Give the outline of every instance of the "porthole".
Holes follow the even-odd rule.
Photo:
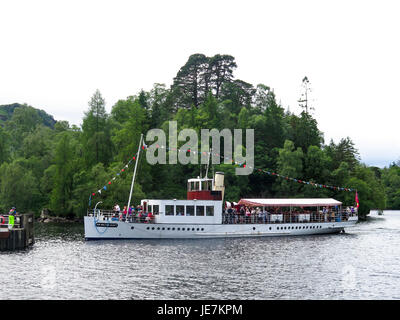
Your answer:
[[[201,228],[201,231],[204,231],[204,228]]]
[[[277,230],[279,230],[279,227],[277,227]]]
[[[180,231],[180,228],[177,228],[178,231]]]
[[[269,230],[272,230],[271,226],[270,228],[269,226]]]
[[[182,228],[182,231],[185,231],[185,228]]]
[[[253,226],[253,230],[256,230],[255,226],[254,228]]]
[[[192,231],[195,231],[195,228],[192,228]]]
[[[163,230],[165,230],[164,226],[162,229]]]
[[[175,229],[176,228],[172,228],[173,232]]]
[[[155,230],[155,227],[152,227],[152,230]]]
[[[151,228],[149,227],[145,228],[148,230]]]
[[[160,230],[160,227],[157,227],[157,230]]]
[[[134,228],[134,226],[132,226],[131,229],[132,231]]]
[[[198,231],[201,229],[197,228],[197,232]]]

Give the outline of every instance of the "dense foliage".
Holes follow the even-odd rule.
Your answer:
[[[304,110],[298,115],[285,111],[277,101],[273,89],[263,84],[254,85],[233,77],[233,71],[237,67],[234,57],[227,55],[206,56],[202,54],[193,54],[178,72],[170,88],[163,84],[156,83],[150,91],[144,91],[116,102],[113,106],[110,115],[106,112],[104,99],[98,90],[92,95],[81,128],[64,121],[53,122],[41,111],[28,106],[20,106],[11,110],[9,106],[0,107],[1,122],[0,131],[0,208],[4,211],[15,205],[19,211],[39,211],[47,207],[54,215],[81,216],[86,212],[89,195],[105,185],[136,152],[140,135],[152,128],[161,128],[168,132],[168,120],[176,120],[179,128],[192,128],[199,132],[202,128],[255,129],[255,167],[268,169],[294,178],[357,189],[359,194],[361,212],[365,213],[374,208],[400,208],[400,166],[395,164],[383,170],[361,164],[357,150],[348,136],[337,143],[326,144],[304,96],[299,101]],[[236,201],[241,197],[333,197],[350,205],[354,204],[354,192],[335,191],[291,182],[264,174],[257,171],[248,176],[236,176],[233,165],[221,164],[215,165],[212,170],[225,171],[226,201]],[[149,165],[143,158],[139,165],[139,173],[133,196],[135,205],[142,198],[186,198],[186,179],[199,175],[201,165]],[[115,203],[126,204],[133,170],[129,169],[101,195],[96,194],[96,201],[103,201],[102,207],[112,207]],[[309,88],[309,80],[305,76],[303,80],[306,98]]]

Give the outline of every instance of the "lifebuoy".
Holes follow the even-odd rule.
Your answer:
[[[5,222],[5,218],[2,216],[0,216],[0,223],[2,226]]]

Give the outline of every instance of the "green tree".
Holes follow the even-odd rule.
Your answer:
[[[313,146],[321,147],[323,140],[323,136],[322,132],[318,129],[317,122],[310,114],[303,111],[299,117],[295,115],[291,115],[288,119],[289,123],[289,130],[288,135],[294,143],[296,147],[302,147],[303,152],[307,152],[309,146],[315,145]]]
[[[140,103],[138,99],[134,101],[129,100],[124,102],[126,109],[127,117],[121,127],[121,129],[115,131],[112,139],[118,154],[116,157],[119,161],[124,162],[130,159],[136,153],[140,138],[140,135],[146,133],[148,128],[146,124],[146,113],[145,108],[141,107]]]
[[[348,137],[345,138],[340,140],[340,141],[337,145],[331,140],[330,144],[326,148],[327,154],[331,157],[333,166],[333,170],[337,168],[342,162],[346,162],[349,166],[349,170],[353,171],[359,162],[359,158],[360,159],[358,150],[356,149],[353,141]]]
[[[279,150],[279,156],[277,161],[279,173],[284,176],[301,179],[303,172],[303,151],[299,148],[295,149],[294,143],[290,140],[286,140],[283,148]],[[278,186],[278,193],[283,196],[297,197],[300,189],[300,185],[286,180],[282,180]]]
[[[0,167],[0,201],[3,211],[8,211],[13,206],[15,206],[19,212],[38,211],[40,208],[40,196],[38,186],[38,184],[31,171],[27,171],[19,164],[15,162],[9,163],[11,164],[5,163]]]
[[[210,84],[215,93],[216,98],[219,98],[222,85],[227,82],[231,82],[233,78],[233,71],[237,66],[234,56],[217,54],[209,59],[209,72],[207,73],[209,78]],[[206,80],[206,89],[205,87],[206,93],[209,89],[208,83]]]
[[[112,157],[112,147],[109,117],[105,109],[105,101],[101,95],[100,91],[96,90],[89,103],[90,108],[85,114],[82,126],[82,135],[84,150],[86,165],[89,167],[100,162],[107,166],[110,162]]]
[[[9,137],[7,132],[0,126],[0,165],[4,162],[9,160],[10,155],[9,148]]]
[[[180,101],[183,107],[189,108],[192,103],[197,107],[205,99],[206,89],[209,85],[203,81],[208,77],[204,75],[206,75],[208,70],[209,59],[203,54],[192,54],[189,58],[185,65],[179,70],[174,80],[173,86],[179,90],[180,94]]]
[[[65,215],[72,213],[72,207],[70,202],[72,198],[73,186],[73,174],[74,170],[73,161],[74,155],[69,136],[67,133],[64,133],[61,138],[55,150],[53,186],[52,192],[50,198],[50,207],[56,214]]]
[[[400,166],[394,163],[388,167],[390,168],[384,168],[382,171],[382,182],[384,185],[387,198],[387,209],[398,210],[400,209]]]

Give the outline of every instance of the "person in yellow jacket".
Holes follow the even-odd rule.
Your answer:
[[[10,230],[14,227],[15,219],[14,215],[9,215],[8,220],[8,227]]]
[[[15,207],[12,207],[9,212],[8,221],[8,225],[9,229],[12,229],[14,227],[15,221],[16,209]]]

